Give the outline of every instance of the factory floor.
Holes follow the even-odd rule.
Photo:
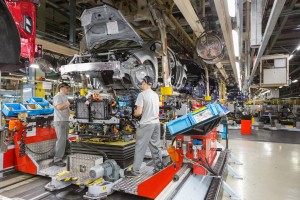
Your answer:
[[[243,176],[243,180],[237,180],[228,175],[227,182],[237,193],[241,195],[243,200],[260,200],[264,199],[281,200],[300,200],[300,145],[298,144],[275,143],[255,141],[237,140],[229,140],[229,147],[237,158],[244,164],[242,165],[238,165],[230,164],[239,174]],[[228,200],[230,199],[225,192],[222,200]],[[300,138],[300,133],[297,131],[298,136]]]
[[[241,195],[243,200],[259,200],[263,199],[282,200],[298,200],[300,196],[300,144],[275,143],[255,141],[249,141],[242,139],[229,139],[229,147],[237,158],[244,164],[242,165],[230,165],[245,179],[241,180],[234,179],[228,174],[227,182],[237,193]],[[43,186],[49,182],[49,178],[29,175],[23,175],[19,171],[9,175],[4,179],[0,180],[0,196],[14,198],[18,197],[24,199],[39,200],[37,199],[50,200],[66,199],[69,200],[80,200],[86,190],[78,191],[78,187],[72,186],[65,190],[52,193],[45,191]],[[115,193],[106,199],[134,200],[145,199],[140,197],[122,193]],[[224,191],[222,200],[229,200],[229,197]],[[10,180],[12,185],[6,186]],[[294,133],[299,135],[300,138],[300,133]]]

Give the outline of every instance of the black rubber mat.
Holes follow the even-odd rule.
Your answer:
[[[79,153],[97,155],[101,155],[97,150],[103,151],[107,154],[108,158],[116,160],[116,161],[121,168],[125,168],[132,164],[134,156],[135,148],[135,143],[133,143],[123,146],[112,145],[104,144],[87,143],[79,142],[72,142],[71,145],[71,152],[74,153]]]
[[[240,134],[240,130],[229,130],[229,139],[237,139],[244,140],[257,141],[268,142],[281,143],[296,144],[300,144],[300,132],[293,131],[289,132],[290,131],[276,130],[276,131],[260,129],[261,130],[252,130],[252,134],[248,135],[244,135]]]

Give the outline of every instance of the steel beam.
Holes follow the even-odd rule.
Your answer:
[[[74,56],[74,54],[78,54],[80,52],[78,51],[73,49],[51,42],[44,40],[45,39],[36,38],[36,44],[40,44],[44,47],[42,48],[59,54],[60,54],[68,56]]]
[[[220,0],[214,0],[214,2],[217,13],[220,23],[223,35],[227,49],[230,61],[234,74],[236,82],[238,83],[238,78],[237,74],[236,63],[235,65],[236,59],[234,53],[233,43],[232,36],[232,30],[231,17],[229,16],[228,9],[226,1]]]
[[[245,90],[247,90],[247,81],[249,80],[250,74],[251,57],[250,56],[250,37],[249,39],[250,33],[250,3],[248,0],[246,3],[246,17],[245,21],[246,25],[246,30],[245,32],[247,36],[245,39],[245,78],[243,88]]]
[[[187,21],[197,37],[199,37],[204,31],[204,29],[200,22],[199,24],[199,19],[190,2],[191,1],[174,0],[175,3]]]
[[[69,30],[69,41],[72,46],[76,41],[76,0],[70,0],[69,3],[69,9],[70,13],[69,24],[70,25]]]
[[[275,27],[277,21],[279,17],[284,5],[286,0],[275,0],[275,1],[272,8],[271,14],[268,21],[265,31],[263,36],[261,45],[258,51],[258,53],[255,61],[253,65],[253,68],[248,85],[252,82],[253,79],[259,63],[261,58],[262,57],[267,45],[273,31]]]
[[[182,42],[186,45],[188,45],[187,48],[190,47],[192,47],[192,49],[195,45],[195,41],[192,39],[191,38],[185,31],[177,20],[173,15],[169,15],[168,17],[169,17],[172,22],[173,22],[176,27],[176,29],[174,30],[170,30],[170,32],[176,36],[177,36],[182,39]]]
[[[291,16],[296,15],[300,15],[300,9],[295,9],[295,10],[291,8],[287,9],[285,9],[281,12],[280,17]],[[270,13],[268,13],[267,16],[270,16]]]
[[[289,16],[290,15],[286,15],[282,20],[282,21],[278,29],[276,34],[273,38],[270,43],[270,45],[265,54],[269,54],[274,46],[277,40],[280,35],[282,30],[286,23]],[[289,6],[289,9],[293,9],[295,5],[297,2],[297,0],[293,0]]]

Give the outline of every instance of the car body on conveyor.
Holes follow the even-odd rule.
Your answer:
[[[161,77],[159,77],[160,65],[160,55],[161,43],[154,41],[145,42],[127,21],[120,11],[108,5],[105,5],[88,9],[82,13],[81,22],[84,29],[84,37],[85,49],[81,55],[75,55],[68,65],[61,66],[61,75],[72,77],[70,78],[81,81],[83,79],[82,74],[88,75],[89,79],[102,83],[102,86],[111,87],[115,89],[139,89],[144,76],[148,75],[154,78],[154,82],[152,88],[158,88]],[[181,64],[172,50],[168,47],[169,70],[172,84],[175,89],[179,90],[185,85],[186,77],[186,71],[185,66]]]

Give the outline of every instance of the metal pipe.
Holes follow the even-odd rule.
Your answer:
[[[238,84],[238,77],[236,65],[236,58],[234,54],[233,40],[232,37],[232,27],[231,18],[229,15],[228,11],[228,7],[226,1],[220,0],[214,0],[214,4],[216,9],[219,20],[223,35],[230,61],[232,69],[233,69],[235,79]]]
[[[245,39],[245,77],[243,90],[247,88],[247,82],[249,78],[250,74],[250,66],[251,62],[250,53],[250,40],[249,42],[250,36],[250,3],[248,0],[246,3],[246,32],[245,30],[247,37]]]
[[[206,96],[210,96],[209,83],[209,78],[208,67],[206,67],[208,66],[204,67],[206,79]]]
[[[286,16],[285,15],[281,22],[280,27],[278,29],[276,34],[271,41],[269,47],[266,52],[266,54],[269,54],[274,46],[277,40],[280,35],[282,30],[286,23],[288,19],[289,15]],[[294,8],[296,3],[297,3],[297,0],[293,0],[289,6],[289,9],[293,9]]]
[[[163,53],[162,58],[162,64],[163,80],[165,88],[170,86],[169,73],[168,52],[167,37],[166,28],[164,23],[162,19],[160,19],[158,25],[160,30],[162,46]]]
[[[154,1],[151,1],[149,4],[149,8],[152,15],[160,31],[160,34],[162,46],[163,55],[162,56],[162,69],[164,86],[167,87],[171,86],[170,85],[169,74],[168,52],[167,37],[166,26],[164,20],[164,16],[166,19],[166,16],[155,8],[154,7]]]
[[[262,56],[263,56],[264,50],[265,50],[269,40],[275,27],[277,21],[279,17],[284,5],[286,0],[275,0],[275,1],[272,8],[271,14],[268,21],[265,31],[263,36],[261,45],[258,51],[258,53],[255,61],[253,65],[253,68],[250,78],[248,85],[249,83],[249,86],[253,79],[259,63]]]
[[[205,0],[202,0],[202,14],[201,12],[203,19],[205,16]]]
[[[73,45],[75,43],[76,39],[76,28],[75,30],[76,24],[76,0],[70,0],[69,3],[70,19],[69,23],[70,27],[69,32],[69,42]]]

